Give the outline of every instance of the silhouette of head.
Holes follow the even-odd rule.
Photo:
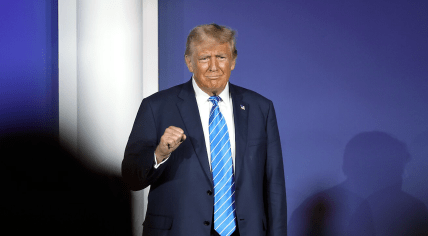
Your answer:
[[[344,174],[350,179],[357,179],[362,182],[374,182],[381,185],[388,185],[401,182],[401,180],[405,165],[410,160],[410,156],[406,144],[386,133],[378,131],[373,131],[371,132],[364,132],[356,135],[346,145],[344,154],[343,169]]]

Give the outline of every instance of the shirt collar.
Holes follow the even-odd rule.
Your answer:
[[[194,90],[195,91],[196,99],[202,101],[208,101],[210,96],[206,93],[197,85],[195,80],[193,76],[192,77],[192,83]],[[230,99],[229,86],[229,82],[228,82],[225,87],[223,91],[218,95],[221,99],[223,101],[227,103],[229,103]]]

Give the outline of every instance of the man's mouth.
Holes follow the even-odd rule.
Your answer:
[[[221,77],[221,75],[211,75],[209,76],[205,76],[206,78],[211,79],[217,79]]]

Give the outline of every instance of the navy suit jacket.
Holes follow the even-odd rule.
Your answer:
[[[130,135],[122,164],[122,176],[133,190],[140,190],[150,185],[146,217],[143,226],[143,235],[194,236],[210,235],[214,206],[212,174],[209,165],[203,131],[193,86],[191,81],[159,92],[143,100]],[[237,222],[240,234],[244,236],[286,235],[287,214],[285,185],[281,145],[274,108],[271,101],[252,91],[230,84],[230,92],[232,97],[235,126],[235,142],[236,146],[235,167],[235,178],[236,190],[235,194]],[[170,158],[157,169],[154,168],[154,152],[165,130],[169,125],[182,128],[188,138],[171,154]]]

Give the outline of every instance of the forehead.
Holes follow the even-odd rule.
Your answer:
[[[215,40],[210,38],[207,38],[199,42],[194,42],[192,46],[193,52],[193,53],[197,54],[206,53],[224,53],[231,54],[231,48],[229,43],[227,42],[223,43],[219,43],[219,42]]]

